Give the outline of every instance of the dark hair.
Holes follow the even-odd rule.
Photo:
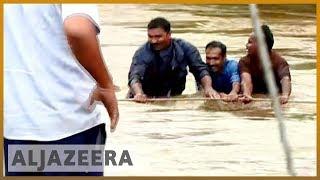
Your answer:
[[[165,32],[169,33],[171,30],[171,26],[169,21],[162,17],[158,17],[153,19],[148,23],[148,31],[149,29],[158,28],[162,28]]]
[[[221,43],[223,42],[217,41],[212,41],[208,43],[205,48],[207,50],[209,48],[220,48],[221,50],[222,55],[225,56],[227,51],[227,49],[225,45],[226,44]]]
[[[265,37],[265,41],[269,51],[271,51],[272,48],[274,44],[274,39],[273,34],[268,25],[262,25],[261,27]]]

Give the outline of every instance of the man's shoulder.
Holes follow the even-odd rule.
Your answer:
[[[239,60],[238,65],[239,63],[240,68],[249,67],[250,65],[251,59],[250,61],[250,56],[248,55],[244,55],[246,56],[242,56]]]
[[[244,55],[246,56],[242,56],[239,61],[239,63],[242,62],[240,63],[245,63],[243,62],[247,63],[251,60],[250,59],[249,55]]]
[[[148,51],[152,49],[149,48],[149,44],[150,43],[146,42],[141,45],[139,47],[136,51]]]
[[[146,42],[137,49],[134,54],[133,59],[138,60],[136,61],[143,62],[148,63],[148,62],[152,61],[153,55],[153,53],[150,47],[150,44],[147,42]]]
[[[228,58],[227,60],[226,58],[226,64],[227,62],[226,66],[227,70],[232,71],[238,71],[238,61],[237,63],[236,59],[232,58]]]
[[[186,40],[179,38],[174,38],[172,39],[174,43],[182,48],[195,48],[195,46]]]
[[[237,58],[227,58],[226,61],[228,64],[229,65],[235,66],[233,65],[238,65],[238,63],[236,59]]]
[[[145,43],[138,48],[135,52],[135,55],[140,55],[151,54],[152,52],[150,46],[149,48],[149,43],[147,42]]]
[[[240,58],[238,65],[240,73],[247,72],[251,72],[250,68],[251,69],[250,63],[251,59],[250,61],[250,57],[248,54]]]
[[[283,57],[277,52],[273,50],[272,50],[270,58],[271,58],[272,62],[277,63],[287,63],[287,62],[284,57]]]
[[[178,44],[180,44],[189,43],[187,41],[181,38],[172,38],[172,41]]]

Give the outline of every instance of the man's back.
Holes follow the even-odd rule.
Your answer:
[[[86,108],[86,101],[90,92],[94,85],[94,81],[92,81],[75,59],[69,46],[63,28],[62,10],[61,5],[4,5],[4,68],[5,74],[4,78],[5,108],[5,128],[4,136],[9,139],[31,140],[55,140],[66,137],[94,126],[100,123],[99,113],[97,111],[89,112]]]

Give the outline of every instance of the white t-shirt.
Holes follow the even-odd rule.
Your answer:
[[[74,56],[68,44],[63,27],[63,22],[64,18],[75,15],[81,15],[87,17],[96,25],[98,31],[99,31],[97,6],[93,5],[43,5],[27,4],[23,5],[11,4],[5,4],[4,7],[4,137],[10,139],[48,141],[61,139],[83,131],[105,122],[100,117],[100,112],[97,110],[89,111],[87,101],[90,93],[95,85],[95,82],[79,63]]]

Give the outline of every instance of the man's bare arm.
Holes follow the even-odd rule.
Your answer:
[[[281,84],[282,89],[282,93],[280,97],[280,102],[283,104],[287,103],[290,95],[291,93],[291,81],[289,77],[290,76],[286,76],[282,78],[280,82]]]
[[[234,82],[232,85],[232,89],[228,95],[226,95],[225,100],[226,101],[234,101],[238,100],[238,94],[240,90],[240,83],[238,82]]]
[[[142,103],[145,103],[147,99],[147,98],[142,89],[142,86],[140,82],[136,82],[131,84],[131,89],[133,90],[134,94],[134,101]]]
[[[241,89],[240,84],[239,82],[236,82],[232,84],[232,89],[230,93],[228,94],[236,94],[237,95],[240,91],[240,87]]]
[[[94,98],[103,102],[103,103],[106,108],[111,119],[111,129],[114,129],[116,126],[119,118],[119,114],[118,107],[113,85],[112,78],[107,68],[104,63],[102,54],[100,50],[99,42],[98,42],[96,29],[94,25],[90,20],[85,17],[79,16],[72,16],[65,19],[64,23],[64,27],[66,35],[68,39],[69,44],[75,56],[78,60],[81,65],[89,72],[92,77],[96,80],[98,87],[94,92]]]
[[[142,88],[142,86],[140,82],[136,82],[132,84],[131,83],[131,87],[135,95],[136,94],[144,94]]]
[[[204,76],[201,80],[201,84],[202,84],[205,96],[208,97],[218,99],[220,99],[220,97],[219,93],[215,91],[212,87],[212,80],[210,76],[208,75]]]
[[[95,27],[92,22],[88,19],[84,17],[80,16],[73,16],[68,18],[64,22],[64,26],[65,32],[67,36],[69,44],[74,54],[80,63],[90,74],[96,81],[101,88],[112,88],[113,86],[112,79],[103,61],[103,58],[100,49],[98,40],[96,36],[97,34]]]
[[[252,101],[252,94],[253,88],[251,76],[248,72],[245,72],[241,73],[241,84],[243,91],[243,96],[245,96],[241,99],[244,103],[248,103]]]
[[[241,75],[241,80],[242,78],[241,84],[243,89],[243,93],[244,95],[248,95],[251,96],[252,94],[253,87],[252,82],[251,75],[249,73],[245,72],[244,71]]]

